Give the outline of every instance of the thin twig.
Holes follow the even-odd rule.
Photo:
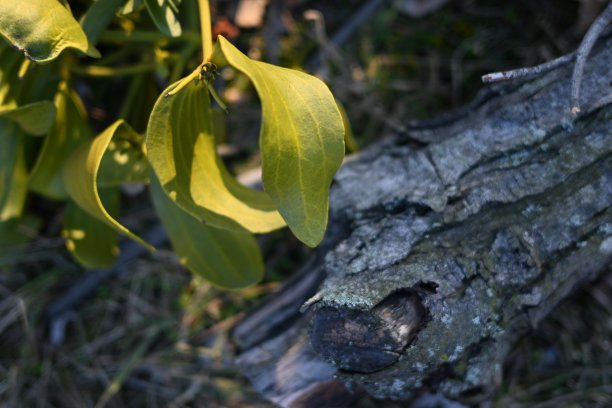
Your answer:
[[[579,99],[580,95],[580,89],[585,65],[588,57],[593,46],[604,30],[612,20],[612,0],[603,12],[596,19],[591,26],[584,37],[577,51],[576,63],[575,63],[572,77],[571,98],[572,102],[571,115],[576,116],[580,111],[580,103]]]
[[[576,51],[547,62],[533,67],[526,67],[507,71],[490,73],[482,76],[481,78],[484,83],[492,83],[521,78],[530,78],[538,76],[554,69],[573,60],[576,55]]]
[[[513,70],[501,72],[496,72],[483,75],[481,79],[485,83],[491,83],[521,78],[531,78],[552,70],[559,66],[570,62],[576,58],[573,72],[571,86],[571,115],[576,117],[580,111],[580,105],[579,101],[581,84],[586,62],[592,48],[597,40],[602,34],[604,30],[612,21],[612,0],[605,9],[593,23],[582,40],[578,50],[548,62],[532,67],[521,68]]]

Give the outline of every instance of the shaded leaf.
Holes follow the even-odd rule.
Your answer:
[[[180,23],[177,16],[179,10],[173,0],[143,0],[151,17],[155,24],[161,32],[168,36],[177,37],[181,35],[182,31]]]
[[[193,216],[214,226],[238,231],[245,229],[251,232],[260,233],[268,232],[284,226],[284,222],[271,200],[264,192],[256,191],[241,185],[230,175],[217,154],[212,125],[212,114],[207,87],[192,81],[179,93],[170,97],[163,96],[177,84],[173,84],[159,98],[150,117],[147,132],[146,144],[148,160],[167,194],[182,208]]]
[[[118,186],[125,183],[144,183],[148,182],[148,163],[142,149],[142,145],[144,138],[126,126],[120,126],[116,131],[103,156],[98,173],[97,183],[99,188]]]
[[[348,115],[344,107],[340,101],[336,99],[336,103],[343,120],[343,124],[345,131],[344,141],[346,150],[346,152],[351,153],[357,152],[359,149],[359,147],[352,131],[352,129]]]
[[[5,119],[0,119],[0,221],[4,221],[21,215],[27,194],[28,180],[28,172],[26,156],[26,145],[28,137],[24,135],[22,130],[14,123]]]
[[[0,117],[14,121],[26,132],[33,135],[43,135],[47,133],[51,127],[55,119],[56,111],[54,104],[48,101],[41,101],[18,107],[18,108],[4,110],[0,111]]]
[[[212,61],[220,66],[228,64],[245,74],[253,82],[262,104],[262,124],[260,134],[260,145],[262,157],[262,169],[264,189],[270,196],[290,228],[297,238],[310,246],[316,246],[323,237],[327,225],[330,184],[344,157],[344,130],[342,118],[330,91],[322,81],[304,73],[252,60],[243,54],[228,41],[219,35]]]
[[[231,289],[239,289],[254,284],[262,279],[264,270],[262,257],[256,241],[253,236],[247,233],[231,231],[209,227],[187,213],[178,206],[166,195],[155,176],[151,175],[150,191],[153,203],[171,242],[174,250],[181,262],[191,271],[218,286]]]
[[[68,195],[85,211],[93,217],[103,222],[110,227],[134,240],[153,252],[153,247],[131,232],[112,217],[106,209],[98,193],[98,172],[104,155],[116,132],[134,132],[122,120],[118,120],[95,138],[79,146],[65,161],[63,168],[63,178]]]
[[[77,260],[84,266],[88,268],[100,268],[112,266],[119,252],[117,244],[117,231],[113,228],[93,217],[83,210],[76,203],[68,202],[64,214],[62,235],[66,240],[66,247]],[[100,192],[107,210],[112,213],[118,213],[120,202],[120,195],[117,189],[105,189]]]
[[[91,137],[91,131],[87,119],[87,114],[78,94],[63,81],[54,99],[55,107],[57,111],[56,120],[46,138],[32,173],[30,181],[30,187],[33,191],[53,199],[63,199],[67,197],[62,177],[62,167],[65,160],[78,146]]]
[[[99,52],[93,47],[89,45],[87,38],[81,27],[69,11],[58,0],[1,0],[0,5],[0,33],[13,45],[23,51],[28,58],[40,63],[48,62],[54,59],[66,48],[74,48],[94,57],[99,57]]]
[[[117,11],[125,2],[125,0],[96,0],[89,8],[80,21],[82,28],[86,35],[90,45],[95,46],[100,38],[100,37],[115,15]]]

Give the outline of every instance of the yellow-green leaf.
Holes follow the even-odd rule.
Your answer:
[[[231,289],[238,289],[246,287],[260,281],[264,272],[262,257],[256,241],[250,233],[232,231],[210,227],[204,224],[184,211],[166,195],[155,176],[151,175],[150,191],[153,203],[160,218],[166,230],[174,250],[181,262],[191,271],[218,286]]]
[[[48,101],[41,101],[21,106],[17,108],[4,110],[0,111],[0,118],[5,118],[14,121],[27,133],[34,135],[43,135],[48,132],[55,119],[56,110],[54,104]]]
[[[66,240],[66,247],[77,260],[84,266],[88,268],[100,268],[112,266],[119,252],[117,244],[117,231],[90,215],[73,202],[68,202],[64,214],[62,235]],[[118,212],[120,203],[119,191],[115,189],[106,189],[99,191],[106,207],[111,213]]]
[[[146,143],[148,159],[166,193],[182,208],[196,218],[217,227],[239,231],[243,229],[256,233],[268,232],[284,226],[284,222],[267,193],[253,190],[241,185],[230,175],[217,154],[213,132],[213,123],[207,87],[192,81],[178,94],[166,97],[165,94],[177,84],[172,85],[164,91],[156,103],[148,123]]]
[[[342,119],[331,92],[322,81],[304,73],[253,60],[244,55],[227,40],[219,35],[213,59],[218,66],[228,64],[247,75],[254,84],[262,104],[262,124],[260,132],[260,145],[262,157],[262,174],[264,187],[296,237],[311,247],[317,245],[323,237],[327,225],[330,184],[344,157],[344,129]]]
[[[66,48],[74,48],[94,57],[99,57],[99,53],[95,48],[90,46],[86,36],[78,22],[73,17],[70,11],[57,0],[1,0],[0,5],[0,33],[16,47],[23,51],[28,58],[40,63],[48,62],[54,59]]]
[[[181,35],[182,31],[180,23],[177,16],[178,12],[178,8],[176,3],[180,3],[180,0],[143,0],[151,17],[158,29],[165,34],[172,37],[177,37]]]
[[[57,111],[56,120],[44,141],[43,146],[31,175],[30,184],[30,189],[38,193],[53,199],[63,199],[67,197],[62,177],[62,167],[65,160],[78,146],[91,137],[91,131],[87,119],[87,114],[78,94],[63,81],[54,99],[55,107]]]
[[[26,144],[29,139],[18,126],[14,123],[5,119],[0,119],[0,222],[8,220],[21,215],[26,198],[28,182],[28,173],[26,153]]]
[[[98,173],[103,157],[109,146],[116,132],[134,132],[122,120],[118,120],[95,138],[79,146],[65,161],[63,168],[63,178],[66,189],[69,195],[79,206],[93,217],[103,222],[112,228],[136,241],[148,249],[154,251],[153,247],[131,232],[112,217],[104,206],[98,192]]]

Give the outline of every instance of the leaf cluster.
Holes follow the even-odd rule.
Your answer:
[[[329,190],[333,176],[344,158],[344,120],[327,86],[317,78],[304,73],[253,60],[220,35],[213,46],[208,1],[199,1],[201,37],[182,30],[179,0],[100,0],[93,2],[77,20],[68,3],[56,0],[0,1],[0,32],[6,41],[0,44],[0,234],[19,239],[14,230],[27,214],[26,203],[31,192],[66,203],[62,223],[66,246],[78,261],[90,268],[111,266],[118,254],[117,232],[126,236],[154,252],[154,248],[119,222],[121,185],[140,182],[149,185],[150,198],[181,262],[193,272],[224,288],[241,288],[257,282],[263,275],[263,262],[254,234],[267,233],[287,225],[298,239],[312,247],[322,240],[327,223]],[[127,123],[126,109],[105,129],[96,136],[74,76],[111,77],[163,67],[155,62],[130,65],[120,49],[132,41],[150,41],[158,58],[164,59],[164,46],[178,40],[187,42],[173,76],[176,80],[161,92],[149,116],[145,134],[140,134]],[[217,151],[217,138],[211,97],[221,104],[213,83],[218,71],[228,66],[243,73],[254,85],[262,104],[262,124],[260,132],[263,192],[241,185],[225,166]],[[177,79],[195,47],[202,44],[202,62],[183,78]],[[147,14],[160,32],[138,31],[135,27]],[[114,42],[108,56],[98,50],[98,42],[108,39]],[[105,64],[80,66],[83,55],[104,60]],[[124,98],[133,102],[136,87],[129,87]]]

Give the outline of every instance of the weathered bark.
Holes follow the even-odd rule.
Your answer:
[[[409,399],[422,389],[436,390],[453,399],[487,394],[499,383],[503,361],[511,346],[550,312],[574,288],[609,268],[612,258],[612,107],[609,103],[612,80],[612,38],[602,40],[589,61],[582,86],[583,115],[573,121],[569,119],[571,66],[563,67],[535,80],[488,89],[482,98],[460,116],[409,129],[405,135],[375,145],[346,164],[337,175],[332,193],[330,231],[317,255],[277,299],[270,300],[235,330],[235,338],[243,350],[238,362],[260,392],[281,406],[341,406],[364,390],[376,398]],[[412,148],[408,138],[427,144],[421,148]],[[608,96],[608,105],[599,103]]]

